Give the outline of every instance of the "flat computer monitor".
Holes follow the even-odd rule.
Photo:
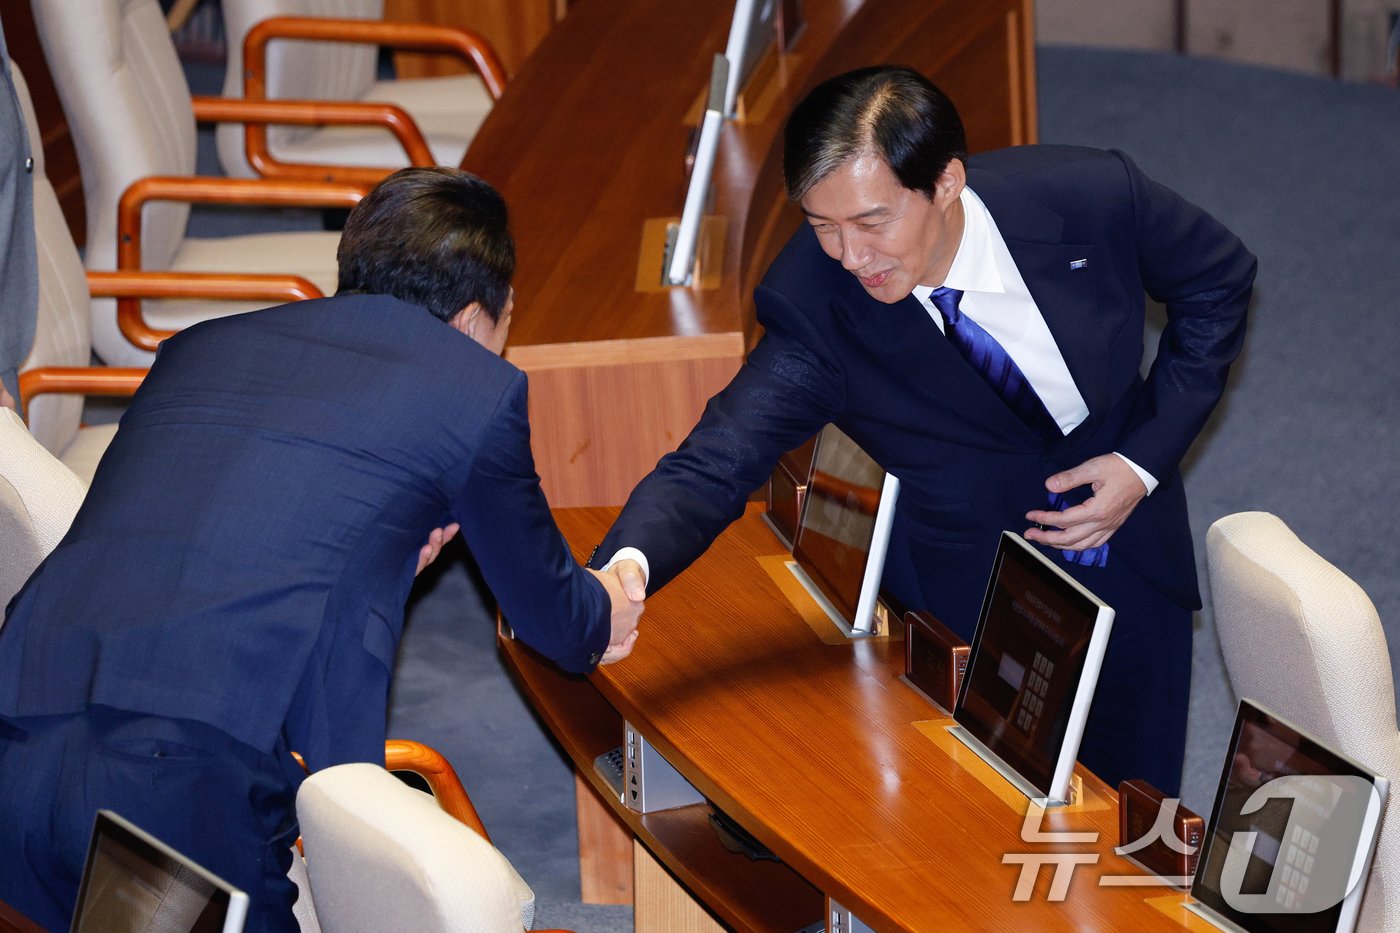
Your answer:
[[[1240,703],[1190,892],[1196,903],[1189,907],[1223,929],[1262,933],[1347,933],[1355,927],[1388,790],[1388,780],[1247,698]]]
[[[842,628],[854,634],[872,631],[880,585],[898,494],[898,480],[878,465],[857,443],[833,425],[826,426],[818,437],[793,548],[794,559],[800,576]]]
[[[249,896],[110,810],[99,810],[95,819],[70,933],[242,933],[248,906]]]
[[[1031,797],[1053,804],[1067,802],[1073,769],[1114,617],[1115,611],[1014,532],[1002,533],[972,643],[970,655],[954,712],[957,734]]]

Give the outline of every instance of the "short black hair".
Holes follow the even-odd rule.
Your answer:
[[[881,156],[903,186],[931,197],[935,183],[953,159],[966,159],[966,142],[962,122],[952,101],[934,84],[912,68],[886,65],[851,71],[820,83],[796,106],[786,125],[784,143],[784,170],[788,199],[798,204],[818,182],[853,159],[869,152]]]
[[[507,302],[516,261],[505,201],[489,183],[469,173],[447,167],[405,168],[386,177],[349,213],[338,248],[338,293],[386,294],[426,308],[445,322],[469,305],[478,302],[494,322],[498,320]]]

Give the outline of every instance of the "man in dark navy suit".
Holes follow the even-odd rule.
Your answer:
[[[1235,236],[1203,211],[1146,177],[1122,153],[1065,147],[1022,147],[966,157],[963,129],[952,102],[916,71],[885,67],[843,74],[818,86],[795,109],[786,128],[784,164],[788,195],[807,217],[755,291],[756,315],[766,331],[732,383],[714,398],[685,442],[640,483],[597,553],[624,576],[630,591],[655,590],[693,561],[740,511],[782,454],[833,421],[902,482],[884,584],[906,607],[930,610],[965,638],[971,636],[1000,531],[1021,531],[1118,612],[1080,758],[1106,781],[1146,777],[1170,794],[1180,786],[1191,659],[1191,615],[1199,596],[1179,464],[1223,392],[1228,367],[1240,349],[1256,261]],[[1145,294],[1164,304],[1168,321],[1149,373],[1143,377]]]
[[[453,169],[408,169],[387,178],[350,214],[340,248],[337,296],[201,323],[168,340],[127,411],[70,532],[11,603],[0,642],[0,897],[45,926],[67,928],[94,811],[110,807],[252,895],[251,930],[295,929],[289,848],[296,836],[293,802],[300,775],[290,753],[298,750],[312,770],[350,761],[383,762],[388,691],[410,586],[447,537],[459,528],[516,635],[570,671],[585,672],[630,652],[642,606],[627,599],[616,579],[575,564],[549,512],[531,458],[524,374],[499,357],[511,322],[514,257],[504,202],[485,182]]]

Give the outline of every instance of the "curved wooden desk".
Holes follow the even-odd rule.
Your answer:
[[[498,186],[510,206],[518,256],[516,312],[507,357],[530,374],[533,446],[546,493],[555,506],[620,504],[640,478],[689,431],[707,399],[730,379],[755,338],[751,293],[767,265],[800,220],[784,200],[777,147],[783,122],[794,103],[817,81],[854,67],[890,61],[907,63],[928,73],[958,101],[974,150],[1034,141],[1034,114],[1030,0],[805,0],[807,26],[789,55],[771,57],[745,93],[743,120],[726,125],[715,173],[711,214],[721,234],[703,271],[708,283],[688,288],[660,288],[660,255],[640,269],[646,224],[679,214],[685,194],[684,157],[708,82],[713,55],[724,48],[733,3],[677,3],[670,0],[579,0],[518,72],[471,144],[464,165]]]
[[[703,558],[649,601],[638,646],[630,658],[584,679],[562,675],[517,642],[502,642],[508,663],[575,765],[657,859],[725,924],[737,929],[795,931],[823,916],[822,895],[829,895],[879,931],[1200,929],[1203,924],[1180,907],[1183,896],[1164,886],[1099,885],[1100,877],[1143,875],[1111,850],[1118,840],[1116,797],[1102,782],[1084,772],[1086,804],[1047,816],[1043,832],[1097,832],[1097,841],[1051,845],[1022,840],[1026,799],[942,730],[947,720],[902,681],[902,642],[823,638],[817,611],[784,594],[770,564],[783,549],[754,508],[724,534]],[[621,743],[625,718],[699,790],[782,858],[783,864],[752,861],[724,850],[708,823],[705,804],[641,816],[621,806],[592,768],[594,758]],[[1004,854],[1059,852],[1096,856],[1097,863],[1074,866],[1066,901],[1049,902],[1053,867],[1042,867],[1031,900],[1012,901],[1021,867],[1003,862]],[[583,556],[609,525],[615,509],[575,509],[555,513],[577,554]]]

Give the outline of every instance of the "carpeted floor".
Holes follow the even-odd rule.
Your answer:
[[[1400,92],[1212,61],[1154,54],[1047,48],[1039,51],[1041,140],[1125,149],[1149,174],[1206,207],[1241,236],[1259,257],[1260,267],[1248,338],[1223,404],[1189,458],[1186,480],[1204,590],[1204,533],[1212,521],[1239,510],[1262,510],[1278,514],[1308,544],[1358,582],[1370,595],[1388,628],[1393,664],[1400,641],[1400,540],[1392,533],[1390,510],[1400,503],[1395,487],[1400,441],[1395,412],[1400,405],[1400,318]],[[1206,810],[1215,792],[1234,709],[1208,606],[1198,617],[1184,800],[1192,809]]]

